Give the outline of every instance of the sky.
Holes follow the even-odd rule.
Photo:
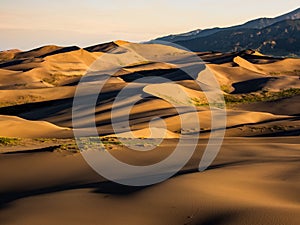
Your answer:
[[[82,47],[114,40],[124,40],[138,42],[145,41],[170,34],[182,33],[197,29],[202,29],[214,27],[225,27],[240,24],[259,17],[274,17],[291,11],[299,7],[300,0],[253,0],[249,1],[243,0],[104,0],[13,0],[0,0],[0,50],[13,49],[27,50],[44,45],[52,44],[64,46],[76,45]]]

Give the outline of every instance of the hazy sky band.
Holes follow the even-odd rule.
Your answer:
[[[42,45],[48,44],[67,45],[78,45],[83,47],[97,43],[120,39],[132,41],[141,41],[148,40],[173,33],[180,33],[202,28],[229,26],[242,23],[255,18],[262,17],[273,17],[283,14],[299,7],[299,0],[254,0],[250,1],[234,0],[143,0],[110,0],[112,1],[90,0],[81,1],[75,0],[54,0],[50,1],[46,0],[29,0],[25,1],[21,0],[1,0],[0,5],[0,17],[2,22],[0,25],[0,50],[15,48],[24,49],[28,49]]]

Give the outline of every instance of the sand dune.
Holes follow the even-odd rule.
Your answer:
[[[233,67],[229,65],[207,65],[210,69],[215,75],[222,87],[226,87],[230,91],[235,90],[235,93],[240,93],[239,88],[245,93],[262,90],[277,91],[286,89],[291,88],[299,88],[299,80],[296,74],[299,68],[297,65],[299,60],[287,59],[278,62],[256,65],[253,64],[240,57],[233,58],[239,67]],[[240,88],[235,86],[242,85]]]
[[[89,52],[109,52],[119,47],[118,46],[115,42],[110,42],[108,43],[100,44],[92,46],[85,48],[84,49]]]
[[[300,61],[300,59],[297,59],[287,58],[275,62],[261,65],[257,65],[258,67],[259,68],[267,73],[272,74],[291,75],[293,75],[293,72],[295,72],[300,69],[299,63]]]
[[[15,55],[15,59],[30,58],[40,57],[44,55],[48,54],[52,52],[54,52],[63,48],[64,47],[61,47],[53,45],[47,45],[49,46],[45,46],[28,51],[22,52],[20,52]]]
[[[264,74],[264,72],[258,68],[258,67],[244,59],[238,56],[236,57],[235,57],[233,61],[242,68],[252,71],[259,74]]]
[[[300,81],[298,77],[294,76],[279,76],[275,77],[269,81],[267,83],[264,88],[265,90],[274,91],[278,91],[283,90],[289,88],[300,88]]]
[[[44,71],[39,68],[35,69],[34,69],[29,72],[20,72],[8,73],[0,75],[2,79],[1,80],[1,89],[12,90],[16,89],[33,88],[53,87],[54,86],[50,84],[44,81],[43,81],[41,77],[45,74]],[[33,75],[32,71],[33,72],[35,73]]]
[[[287,98],[275,101],[267,102],[259,102],[251,104],[247,104],[239,105],[235,106],[235,108],[247,110],[247,111],[258,110],[264,112],[269,112],[275,114],[295,115],[299,114],[298,106],[300,99],[299,94],[298,96],[294,96],[290,98]]]
[[[299,59],[284,59],[265,56],[252,50],[230,53],[205,52],[196,54],[203,59],[218,81],[226,102],[226,133],[220,152],[210,167],[204,172],[198,173],[199,162],[212,134],[212,111],[217,118],[223,116],[215,106],[210,109],[204,94],[196,81],[176,67],[183,67],[187,72],[201,65],[191,53],[173,47],[156,44],[138,44],[118,40],[81,49],[77,47],[44,46],[30,51],[9,51],[0,53],[0,168],[1,172],[0,201],[0,224],[10,225],[23,224],[107,224],[180,225],[184,224],[219,225],[262,225],[298,225],[300,208],[299,189],[299,134],[300,129],[299,110]],[[83,92],[80,115],[73,115],[81,119],[76,129],[90,130],[91,122],[95,123],[99,136],[104,137],[105,154],[111,154],[121,161],[137,166],[152,165],[166,158],[173,152],[182,134],[191,134],[199,138],[195,154],[176,176],[160,184],[140,188],[117,185],[96,174],[79,153],[74,139],[72,117],[73,97],[82,77],[88,78],[87,87],[99,88],[97,81],[108,75],[112,75],[103,86],[95,107],[95,122],[90,120],[91,110],[86,108],[92,96]],[[145,147],[150,146],[156,148],[150,151],[135,151],[126,147],[121,140]],[[129,85],[130,94],[118,100],[119,92]],[[172,82],[158,81],[155,77],[168,78]],[[136,82],[138,78],[153,77],[144,82]],[[19,138],[17,142],[9,142],[11,136]],[[187,143],[181,154],[191,146]],[[225,129],[219,125],[215,129]],[[128,132],[128,124],[132,132]]]
[[[72,131],[68,128],[59,127],[50,123],[42,121],[30,121],[22,119],[17,117],[9,116],[0,116],[0,126],[6,129],[0,129],[0,136],[13,137],[27,138],[52,137],[52,138],[57,137],[72,137]]]
[[[25,89],[7,90],[0,90],[0,99],[2,106],[6,106],[13,105],[22,104],[27,101],[32,103],[37,102],[41,102],[71,98],[74,96],[75,91],[76,87],[72,86],[66,86],[62,87],[58,87],[42,88],[29,89],[23,90]]]
[[[0,51],[0,62],[3,61],[8,61],[13,59],[18,52],[21,52],[21,50],[15,49],[11,49],[13,50]]]
[[[85,75],[90,65],[98,58],[100,53],[90,53],[86,51],[81,49],[76,51],[66,52],[61,53],[47,56],[45,58],[38,60],[33,59],[26,61],[26,60],[20,64],[9,66],[3,67],[12,70],[18,70],[24,72],[15,73],[13,80],[11,72],[5,74],[5,70],[1,72],[0,76],[4,78],[2,80],[2,84],[3,88],[8,89],[14,89],[14,86],[21,86],[27,88],[37,88],[59,86],[71,80],[75,77],[79,77]]]
[[[165,84],[155,84],[149,85],[143,88],[143,91],[147,93],[165,100],[175,105],[183,105],[181,106],[188,105],[192,105],[191,100],[191,98],[196,97],[194,96],[200,97],[200,92],[198,95],[197,91],[189,90],[189,92],[187,92],[187,88],[184,88],[184,87],[177,84],[167,83]]]
[[[114,137],[129,138],[133,138],[135,139],[140,138],[157,139],[161,138],[166,139],[179,138],[179,134],[175,134],[175,133],[170,131],[166,129],[154,127],[152,128],[145,128],[140,130],[136,130],[131,132],[117,133],[112,135],[108,135],[108,137]]]
[[[226,65],[222,65],[210,64],[208,66],[210,70],[216,74],[216,77],[220,83],[226,85],[251,79],[253,79],[265,77],[263,74],[257,73],[246,69],[241,67],[234,67]]]

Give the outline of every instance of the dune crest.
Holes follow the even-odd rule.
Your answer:
[[[239,56],[238,56],[236,57],[235,57],[233,61],[241,67],[248,70],[252,71],[259,74],[266,74],[263,71],[258,68],[253,64],[251,63]]]

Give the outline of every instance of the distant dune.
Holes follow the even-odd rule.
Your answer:
[[[73,47],[46,46],[26,52],[16,52],[14,59],[3,59],[0,63],[0,72],[1,114],[12,115],[31,120],[44,120],[62,127],[72,127],[71,118],[72,99],[78,83],[95,60],[105,54],[105,71],[115,66],[120,68],[105,87],[106,92],[111,94],[106,97],[110,101],[99,102],[96,108],[96,123],[104,135],[112,132],[109,122],[110,112],[106,110],[112,107],[112,102],[118,91],[136,79],[151,76],[158,76],[172,80],[174,83],[148,84],[143,91],[153,97],[138,104],[132,109],[131,121],[135,130],[145,129],[153,116],[160,116],[167,115],[166,120],[176,115],[172,105],[178,103],[185,105],[194,105],[199,107],[199,113],[208,112],[206,96],[195,82],[182,71],[177,69],[172,60],[182,61],[182,66],[187,67],[192,66],[192,62],[188,62],[189,53],[172,47],[155,44],[136,44],[123,41],[116,41],[80,49]],[[198,53],[218,80],[229,109],[240,108],[251,108],[251,105],[260,104],[271,104],[270,102],[292,97],[299,94],[300,83],[298,78],[300,69],[300,59],[282,59],[265,56],[253,51],[242,51],[244,52],[226,54],[218,53]],[[232,126],[242,126],[244,118],[249,118],[249,124],[253,116],[230,117],[228,123]],[[131,52],[141,53],[135,64],[126,64],[134,56]],[[178,132],[179,126],[172,125],[169,132]],[[273,108],[267,109],[263,107],[265,112],[273,113]],[[250,111],[260,111],[260,107],[255,110],[251,109]],[[253,136],[258,135],[254,130]],[[289,130],[288,125],[283,128]],[[290,108],[296,108],[293,104]],[[207,125],[202,129],[207,129]]]

